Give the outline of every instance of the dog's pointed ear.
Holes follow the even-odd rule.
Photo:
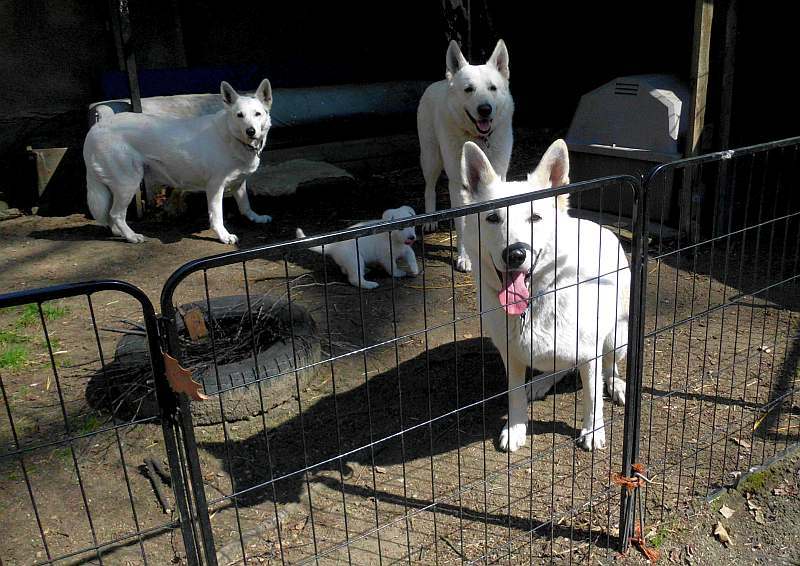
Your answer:
[[[225,105],[229,105],[233,104],[237,100],[239,96],[235,89],[231,85],[225,81],[221,81],[220,90],[223,102]]]
[[[265,78],[260,84],[255,93],[255,97],[260,100],[263,105],[268,112],[271,109],[272,103],[272,93],[271,84],[269,80]]]
[[[569,163],[568,148],[563,139],[556,139],[546,151],[536,169],[528,175],[528,180],[539,189],[550,188],[554,188],[569,184]],[[566,209],[569,205],[569,194],[559,195],[556,199],[556,204],[559,209]]]
[[[538,165],[534,171],[528,175],[529,182],[536,183],[538,188],[553,188],[569,184],[569,164],[568,149],[566,144],[563,139],[558,139],[551,144],[542,157]]]
[[[462,154],[461,165],[463,189],[468,195],[473,196],[477,194],[484,188],[492,184],[498,178],[490,162],[481,149],[474,143],[469,141],[464,144]]]
[[[503,40],[500,39],[487,63],[489,65],[496,67],[499,72],[508,80],[510,76],[509,61],[509,54],[506,46]]]
[[[468,64],[461,51],[456,41],[451,40],[447,51],[446,60],[446,79],[451,80],[456,73],[463,67]]]

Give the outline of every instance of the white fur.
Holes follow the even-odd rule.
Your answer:
[[[474,274],[481,297],[484,327],[502,356],[509,379],[509,418],[499,437],[501,449],[514,451],[526,444],[527,404],[524,383],[527,366],[547,374],[578,366],[583,384],[583,421],[579,444],[587,450],[605,447],[602,377],[613,400],[618,403],[625,403],[625,382],[619,377],[617,363],[626,353],[630,273],[626,256],[615,234],[595,223],[570,217],[567,213],[568,196],[562,195],[473,215],[468,220],[465,236],[467,251],[474,262],[480,262],[480,269]],[[526,181],[506,182],[499,177],[478,146],[467,142],[463,148],[462,170],[465,200],[469,202],[485,201],[567,184],[569,171],[567,147],[562,140],[556,140]],[[524,261],[515,271],[530,272],[528,286],[531,298],[523,317],[509,314],[502,308],[498,294],[502,288],[500,278],[507,267],[503,253],[507,246],[518,242],[529,245]],[[552,378],[529,385],[531,399],[542,398],[553,382]],[[480,225],[480,250],[478,236],[478,221]],[[597,359],[603,360],[599,372]]]
[[[358,238],[358,246],[355,239],[325,245],[325,255],[333,259],[354,286],[372,290],[380,285],[375,282],[366,280],[364,276],[366,267],[371,264],[377,264],[394,277],[416,276],[419,272],[415,254],[409,243],[416,239],[414,226],[385,233],[375,234]],[[387,209],[382,216],[383,221],[407,218],[415,215],[415,211],[409,206],[402,206],[395,209]],[[398,267],[396,261],[403,257],[409,268],[409,273]],[[374,220],[356,224],[350,227],[357,227],[372,224],[380,221]],[[298,238],[306,238],[302,229],[297,228],[296,233]],[[321,246],[309,248],[318,253],[324,253]]]
[[[513,142],[512,127],[513,101],[509,88],[509,56],[504,42],[499,40],[492,55],[485,65],[468,65],[456,42],[451,41],[446,58],[447,66],[446,79],[430,85],[422,96],[418,109],[417,120],[422,169],[425,180],[425,212],[434,212],[436,207],[436,183],[443,169],[447,174],[451,207],[462,206],[460,162],[463,144],[472,140],[482,148],[500,177],[504,179],[509,165]],[[471,264],[463,243],[464,219],[456,219],[458,253],[455,267],[460,271],[470,271]],[[488,134],[481,134],[475,121],[479,116],[478,107],[484,104],[491,105],[490,123],[491,129]],[[437,228],[435,223],[425,225],[425,231],[433,231]]]
[[[87,172],[87,201],[92,215],[99,224],[110,226],[112,233],[135,243],[143,242],[145,237],[132,231],[126,222],[126,211],[144,176],[147,184],[162,185],[206,193],[210,225],[222,243],[231,244],[239,242],[237,236],[228,232],[223,225],[222,201],[225,189],[232,189],[240,212],[253,222],[263,223],[271,221],[269,216],[256,214],[251,210],[246,188],[246,176],[257,169],[271,123],[269,112],[272,102],[271,85],[265,78],[253,97],[240,95],[226,82],[220,83],[224,108],[215,114],[192,118],[166,118],[133,113],[123,113],[104,118],[90,129],[84,144],[84,156]]]

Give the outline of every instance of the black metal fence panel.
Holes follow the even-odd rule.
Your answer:
[[[610,313],[628,311],[630,271],[612,230],[627,235],[635,229],[611,211],[581,211],[581,195],[594,191],[639,199],[637,180],[624,176],[515,196],[438,213],[358,227],[332,234],[225,254],[189,263],[171,276],[162,293],[162,312],[171,325],[172,351],[212,398],[191,403],[191,418],[198,447],[192,490],[204,500],[197,507],[209,561],[226,564],[262,560],[289,563],[332,560],[360,563],[526,560],[606,554],[618,545],[619,487],[611,481],[612,473],[621,472],[624,410],[607,399],[602,417],[587,429],[581,421],[583,392],[575,368],[596,370],[601,395],[600,366],[612,368],[615,353],[623,375],[627,324],[608,342],[577,358],[577,343],[609,322],[601,319],[596,298],[610,299]],[[474,282],[484,276],[499,290],[502,274],[473,258],[472,274],[454,270],[456,235],[448,222],[463,217],[481,257],[500,257],[509,245],[523,241],[530,245],[529,262],[541,257],[539,294],[526,299],[545,310],[552,298],[582,309],[575,325],[557,322],[558,355],[543,361],[529,349],[510,368],[517,393],[533,390],[544,398],[525,405],[526,444],[512,453],[499,448],[498,437],[509,411],[508,373],[504,360],[519,341],[522,316],[504,313],[494,290],[487,296]],[[350,242],[352,252],[369,249],[379,237],[389,246],[403,246],[403,240],[389,235],[409,226],[417,229],[417,276],[389,277],[379,269],[366,275],[378,288],[353,287],[332,258],[339,243]],[[551,256],[559,249],[590,249],[607,246],[611,268],[585,253],[570,258],[581,278],[564,273]],[[506,217],[521,211],[524,236],[509,229],[499,237],[486,217],[493,213]],[[575,211],[556,214],[555,197],[569,191]],[[605,448],[589,452],[578,445],[605,432]],[[442,222],[439,232],[422,237],[423,224]],[[506,320],[492,343],[487,325]],[[526,365],[546,368],[525,381]],[[543,211],[551,211],[541,225],[527,220]],[[599,243],[599,228],[589,217],[609,226]],[[542,228],[547,223],[564,223],[556,233]],[[555,392],[545,396],[555,376],[560,379]],[[204,320],[199,331],[190,329],[198,318]],[[621,402],[623,391],[607,391]],[[414,272],[407,260],[400,269]]]
[[[685,511],[693,498],[710,496],[798,441],[800,434],[796,397],[800,327],[800,198],[797,193],[799,138],[677,161],[654,170],[645,181],[645,193],[670,182],[688,186],[693,199],[680,212],[679,226],[689,218],[697,219],[692,233],[682,237],[663,224],[651,225],[644,312],[644,353],[640,453],[653,481],[645,490],[646,523],[667,521],[671,514]]]
[[[11,564],[94,563],[107,564],[161,564],[175,556],[196,564],[189,521],[179,521],[186,508],[174,429],[169,425],[175,401],[164,379],[154,307],[139,289],[119,281],[96,281],[0,295],[0,314],[4,322],[0,338],[4,345],[0,368],[0,501],[3,527],[2,544],[3,561]]]
[[[162,290],[160,319],[141,290],[119,281],[92,282],[0,295],[0,396],[0,510],[3,516],[2,559],[14,563],[86,562],[160,564],[172,559],[192,564],[291,563],[593,562],[628,546],[637,524],[643,537],[699,497],[712,495],[797,442],[800,431],[797,389],[800,330],[800,198],[797,194],[799,138],[673,162],[655,169],[642,185],[633,177],[615,177],[478,202],[438,213],[375,222],[342,231],[213,256],[186,264],[171,275]],[[655,222],[649,195],[674,189],[684,205]],[[463,221],[473,271],[456,271],[457,237],[451,222]],[[353,258],[383,253],[402,259],[371,270]],[[622,218],[623,202],[633,202],[634,218]],[[569,192],[572,210],[561,210],[558,199]]]

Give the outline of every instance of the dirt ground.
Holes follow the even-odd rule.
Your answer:
[[[683,516],[673,518],[651,529],[651,546],[657,546],[661,563],[697,565],[708,564],[727,566],[775,564],[773,565],[800,565],[800,459],[796,449],[786,457],[741,479],[735,487],[716,494],[712,500],[698,502]],[[625,559],[613,560],[615,564],[643,564],[648,562],[637,552],[632,550]],[[728,541],[721,540],[722,534],[715,534],[719,524],[727,535]]]
[[[202,476],[220,564],[300,562],[321,554],[321,561],[367,563],[471,561],[594,562],[616,556],[619,490],[610,476],[621,468],[623,409],[606,402],[607,449],[591,454],[575,447],[582,393],[570,379],[530,409],[529,445],[513,455],[498,452],[494,440],[505,419],[504,375],[500,356],[481,332],[478,304],[469,276],[452,271],[450,232],[442,227],[415,246],[424,274],[397,280],[373,273],[381,287],[367,293],[349,286],[334,265],[307,251],[255,260],[192,275],[178,286],[174,304],[245,293],[290,297],[315,317],[326,354],[336,360],[318,367],[312,380],[290,399],[270,399],[270,390],[259,392],[271,409],[251,419],[195,428]],[[751,232],[686,251],[653,233],[648,268],[641,455],[652,481],[645,493],[648,527],[684,513],[698,496],[704,496],[797,441],[800,425],[796,387],[800,306],[797,281],[786,278],[797,273],[796,218],[776,227],[788,245],[771,254]],[[161,510],[143,466],[145,458],[166,461],[159,421],[130,409],[149,389],[131,393],[126,409],[113,414],[87,399],[86,390],[112,356],[121,335],[142,319],[137,304],[119,293],[105,293],[61,301],[44,314],[49,346],[38,313],[15,308],[0,313],[0,332],[26,351],[25,359],[1,369],[4,400],[11,410],[0,415],[0,515],[0,552],[7,564],[23,564],[101,544],[102,550],[73,556],[71,561],[127,564],[181,562],[185,553],[172,513]],[[186,219],[153,218],[133,225],[149,239],[142,245],[125,244],[80,215],[61,218],[23,217],[0,223],[0,292],[88,279],[119,278],[142,288],[158,308],[162,284],[175,268],[192,259],[229,251],[206,228],[203,198],[190,200]],[[236,216],[234,203],[226,201],[227,227],[241,238],[240,249],[292,238],[297,225],[310,235],[347,226],[403,203],[422,211],[422,178],[415,165],[358,177],[354,182],[304,187],[294,196],[254,200],[254,210],[274,216],[273,224],[257,227]],[[550,140],[540,136],[519,136],[509,177],[523,175]]]

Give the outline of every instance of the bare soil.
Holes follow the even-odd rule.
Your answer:
[[[368,275],[381,285],[369,293],[350,287],[334,265],[305,250],[193,274],[178,287],[174,304],[248,292],[276,296],[288,295],[317,319],[326,354],[338,357],[319,368],[312,383],[275,408],[253,419],[195,428],[202,476],[220,564],[299,562],[321,553],[323,561],[439,563],[454,560],[550,562],[595,561],[616,556],[619,489],[610,478],[621,467],[623,409],[606,402],[607,449],[586,454],[572,442],[579,429],[581,392],[570,379],[530,409],[529,445],[515,454],[499,453],[494,441],[505,419],[504,374],[499,354],[481,332],[478,301],[469,276],[452,270],[451,233],[445,226],[416,245],[423,275],[396,280],[376,271]],[[652,481],[646,492],[648,527],[684,513],[695,500],[797,441],[800,424],[796,397],[800,301],[796,280],[778,284],[798,270],[794,239],[772,254],[752,234],[674,254],[675,243],[653,237],[648,274],[641,455]],[[67,314],[46,323],[51,349],[39,321],[20,327],[20,309],[0,312],[0,329],[24,336],[30,354],[22,367],[0,370],[14,428],[5,410],[0,415],[0,456],[0,492],[0,553],[7,564],[23,564],[101,544],[102,550],[74,556],[72,562],[101,561],[116,564],[183,562],[185,554],[173,512],[163,512],[141,467],[146,457],[166,461],[160,422],[91,405],[84,392],[111,356],[128,321],[142,322],[138,304],[118,293],[98,293],[89,305],[85,297],[60,301]],[[206,228],[203,197],[189,201],[189,215],[177,221],[154,217],[131,225],[149,239],[139,246],[117,240],[82,216],[51,218],[28,216],[0,223],[0,290],[7,291],[89,279],[119,278],[142,288],[156,305],[168,274],[188,260],[228,251]],[[299,225],[309,234],[338,229],[404,203],[422,211],[422,179],[417,166],[358,176],[355,182],[302,187],[295,196],[254,200],[254,210],[274,215],[272,225],[255,226],[238,217],[233,202],[226,202],[228,230],[241,236],[241,248],[290,239]],[[519,135],[509,177],[517,178],[530,168],[550,140],[548,136]],[[797,226],[779,226],[779,235],[796,233]],[[448,203],[441,189],[439,207]]]

